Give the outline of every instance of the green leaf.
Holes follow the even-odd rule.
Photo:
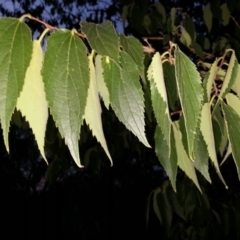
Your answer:
[[[179,94],[180,99],[185,122],[186,131],[187,133],[189,154],[191,159],[193,158],[192,153],[193,153],[194,137],[195,139],[196,130],[201,111],[203,96],[203,89],[201,83],[201,79],[199,74],[194,63],[176,46],[175,53],[175,67],[177,83]]]
[[[11,117],[14,111],[16,104],[18,98],[24,82],[25,73],[29,64],[31,57],[32,50],[32,46],[31,33],[29,27],[24,23],[18,19],[14,18],[1,18],[0,21],[0,87],[0,91],[1,95],[0,102],[0,113],[1,125],[3,132],[4,141],[7,151],[9,151],[8,137],[8,133],[10,124]]]
[[[153,201],[154,211],[156,214],[161,224],[163,225],[167,232],[167,234],[169,234],[171,227],[173,214],[172,209],[169,202],[167,198],[166,191],[166,187],[168,186],[168,182],[165,182],[163,185],[162,190],[159,188],[156,189],[153,196]]]
[[[137,67],[135,63],[129,55],[125,52],[121,52],[120,57],[120,61],[122,68],[120,69],[112,60],[107,58],[103,58],[104,78],[109,91],[111,105],[115,113],[120,121],[142,142],[145,146],[150,147],[145,135],[144,128],[145,125],[144,120],[144,103],[143,92],[139,80],[139,76]],[[118,97],[121,96],[121,98]]]
[[[240,99],[235,95],[231,93],[228,93],[226,96],[226,98],[228,105],[234,109],[239,116],[240,116]]]
[[[176,122],[174,122],[173,126],[173,130],[175,142],[176,147],[177,157],[178,166],[185,172],[188,177],[192,180],[199,190],[201,193],[201,189],[199,185],[193,163],[189,158],[185,150],[182,142],[182,138],[181,133],[178,127]]]
[[[46,97],[49,104],[50,110],[56,124],[59,129],[60,133],[65,139],[65,141],[76,164],[81,167],[79,152],[78,142],[80,135],[80,128],[85,110],[90,79],[89,72],[89,67],[86,47],[80,38],[75,35],[74,32],[67,30],[58,30],[51,35],[48,39],[44,62],[42,71],[43,79],[45,85]]]
[[[171,8],[170,16],[171,18],[170,17],[171,21],[171,26],[172,32],[175,28],[174,29],[175,25],[175,21],[176,13],[176,8]]]
[[[203,18],[208,29],[208,32],[210,32],[212,28],[212,23],[213,15],[212,15],[210,3],[208,3],[205,7],[203,13]]]
[[[196,42],[194,41],[193,40],[191,44],[194,49],[196,53],[201,59],[202,61],[204,58],[204,56],[202,48],[203,47],[199,46],[201,45]]]
[[[205,93],[207,97],[206,101],[209,102],[211,98],[211,93],[213,84],[216,77],[216,76],[218,69],[218,59],[216,59],[211,66],[211,67],[208,73],[205,84],[206,86],[204,88]]]
[[[226,3],[225,3],[221,5],[222,13],[222,18],[223,24],[224,26],[228,25],[230,18],[230,12],[228,8]]]
[[[46,100],[46,94],[45,96],[44,86],[41,74],[41,70],[44,56],[43,51],[41,47],[41,42],[34,40],[33,43],[33,49],[32,58],[29,66],[26,72],[23,88],[17,101],[17,108],[27,120],[35,136],[37,144],[41,154],[46,162],[47,162],[44,151],[44,141],[47,122],[48,116],[48,104]]]
[[[188,47],[191,45],[192,41],[191,37],[184,27],[181,27],[181,34],[180,41],[185,45]]]
[[[169,104],[169,108],[170,106],[171,110],[175,110],[177,105],[177,103],[179,99],[177,87],[177,85],[175,73],[175,69],[174,65],[171,64],[167,61],[163,63],[163,65],[164,79],[166,87],[168,98]]]
[[[123,6],[122,15],[121,13],[122,18],[123,28],[125,28],[125,24],[127,19],[128,13],[129,10],[128,10],[131,5],[125,5]]]
[[[211,183],[211,181],[208,170],[208,162],[209,156],[206,143],[203,138],[201,131],[198,128],[194,144],[194,154],[195,158],[193,163],[195,168],[200,172],[209,183]]]
[[[218,106],[220,99],[226,98],[225,97],[225,96],[229,91],[232,87],[236,79],[238,70],[238,64],[235,53],[236,52],[232,51],[232,54],[229,62],[227,71],[223,82],[221,90],[218,96],[218,99],[213,110],[214,113],[216,106]]]
[[[240,64],[238,64],[237,75],[236,79],[232,87],[233,91],[238,95],[239,98],[240,96]]]
[[[170,147],[167,142],[164,138],[164,136],[159,126],[156,126],[155,135],[155,151],[158,158],[164,169],[169,177],[170,180],[173,187],[174,191],[176,191],[176,185],[177,165],[177,155],[175,142],[174,138],[173,131],[171,131],[170,142],[171,140]],[[169,150],[170,152],[170,157],[169,154]]]
[[[165,24],[166,20],[166,11],[164,7],[160,2],[157,2],[154,4],[158,12],[161,14],[162,18],[162,24]]]
[[[226,122],[229,140],[231,145],[232,151],[233,156],[237,170],[239,178],[240,179],[240,135],[240,117],[236,111],[231,107],[222,102],[222,107]]]
[[[143,78],[145,78],[144,65],[143,63],[144,57],[143,47],[139,40],[133,37],[126,37],[125,35],[121,34],[120,35],[120,45],[122,46],[123,50],[129,54],[135,62],[139,70],[139,75]]]
[[[148,69],[148,78],[151,84],[151,92],[153,108],[155,116],[159,126],[160,126],[165,138],[166,139],[169,146],[170,146],[170,139],[171,121],[169,113],[167,94],[163,75],[163,71],[161,57],[159,53],[158,52],[153,56],[152,61]]]
[[[236,7],[237,9],[238,1],[234,0],[233,0],[227,0],[227,7],[231,13],[235,10]]]
[[[226,126],[225,121],[223,117],[222,111],[220,106],[218,106],[215,111],[213,115],[212,116],[215,121],[217,121],[221,132],[220,142],[219,151],[222,157],[224,151],[225,151],[227,145],[228,139]]]
[[[205,103],[203,106],[202,110],[200,126],[201,131],[204,139],[207,145],[208,152],[211,160],[212,160],[214,166],[219,177],[224,184],[227,189],[227,186],[222,176],[220,171],[216,153],[214,136],[213,131],[211,116],[210,105],[209,103]]]
[[[98,54],[95,59],[95,68],[96,74],[97,88],[99,92],[101,97],[102,97],[104,104],[107,109],[109,109],[110,101],[109,93],[105,82],[104,80],[103,73],[102,60],[102,56]]]
[[[112,22],[108,21],[104,21],[106,22],[99,24],[85,22],[81,22],[80,25],[83,33],[86,34],[88,40],[90,44],[91,48],[101,55],[104,56],[108,56],[112,59],[118,64],[119,62],[118,55],[119,57],[119,40]]]
[[[190,36],[190,37],[194,42],[196,39],[196,37],[195,26],[193,22],[191,17],[189,15],[185,15],[185,17],[184,21],[183,26],[187,32]]]
[[[220,2],[222,1],[219,0],[210,0],[211,11],[214,17],[215,17],[221,21],[222,21],[222,10],[220,6]]]
[[[87,101],[85,111],[84,118],[86,122],[89,126],[92,131],[93,135],[96,136],[97,139],[100,143],[108,157],[110,160],[112,166],[113,164],[107,145],[104,135],[102,125],[101,113],[102,111],[100,103],[97,89],[96,76],[95,70],[93,62],[93,58],[92,53],[89,57],[90,80],[90,85],[88,91]]]

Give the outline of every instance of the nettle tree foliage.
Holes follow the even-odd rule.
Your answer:
[[[168,18],[164,7],[158,2],[154,4],[155,14],[152,20],[149,15],[144,15],[142,22],[146,32],[150,34],[154,19],[168,32],[167,51],[161,53],[157,51],[149,44],[150,38],[143,38],[148,45],[142,46],[141,42],[135,37],[128,37],[122,34],[117,34],[113,24],[109,21],[98,24],[86,22],[80,22],[81,33],[75,30],[61,29],[51,26],[28,14],[18,18],[3,17],[0,21],[0,116],[5,146],[9,152],[8,135],[10,123],[15,109],[19,110],[28,122],[35,136],[38,147],[43,158],[47,161],[44,149],[45,134],[49,110],[76,164],[82,168],[79,151],[80,126],[85,121],[104,150],[112,166],[113,162],[106,142],[102,125],[101,106],[101,100],[107,109],[111,107],[120,121],[148,148],[152,147],[168,175],[174,190],[176,190],[176,177],[179,166],[201,191],[196,174],[196,170],[200,172],[208,182],[211,182],[208,169],[209,158],[223,183],[227,186],[221,174],[217,154],[219,152],[225,161],[227,155],[232,154],[239,174],[240,158],[240,72],[236,54],[230,45],[218,46],[224,52],[221,56],[214,59],[211,63],[204,61],[204,55],[202,48],[196,41],[196,35],[193,21],[186,13],[182,14],[181,9],[172,8]],[[151,147],[145,134],[145,121],[147,116],[153,123],[153,114],[156,121],[155,140],[155,145]],[[24,21],[26,18],[43,24],[46,28],[41,35],[38,40],[32,40],[31,30]],[[227,24],[231,16],[226,4],[220,7],[222,11],[221,19],[223,25]],[[134,4],[123,7],[123,21],[133,14]],[[205,17],[210,15],[211,5],[206,5],[204,14],[209,31],[212,19]],[[191,49],[192,56],[188,56],[180,49]],[[200,63],[194,63],[197,55],[203,59]],[[46,38],[46,51],[42,47],[42,42]],[[46,35],[51,30],[50,36]]]

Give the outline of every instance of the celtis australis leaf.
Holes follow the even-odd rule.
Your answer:
[[[110,102],[113,109],[116,115],[121,122],[142,142],[145,146],[150,147],[145,135],[144,129],[145,125],[144,120],[144,103],[143,92],[139,80],[139,76],[137,67],[135,63],[132,59],[126,52],[121,52],[121,64],[123,68],[121,69],[110,59],[105,57],[102,62],[104,71],[104,77],[110,96]]]
[[[93,62],[93,58],[91,54],[89,57],[90,78],[90,86],[88,90],[87,104],[86,105],[85,111],[84,118],[86,122],[89,126],[92,131],[93,135],[96,136],[97,139],[100,143],[110,160],[112,166],[112,161],[107,145],[104,135],[102,125],[101,112],[102,112],[97,89],[96,76],[95,70]]]
[[[47,162],[44,151],[44,142],[46,127],[48,116],[48,105],[46,99],[43,82],[41,74],[41,70],[43,61],[43,52],[39,41],[33,40],[33,49],[32,58],[29,66],[26,73],[23,89],[17,101],[17,108],[27,120],[35,136],[37,144],[41,154],[46,162]]]
[[[45,54],[42,72],[46,95],[50,110],[56,124],[59,129],[61,136],[65,138],[66,143],[74,160],[79,167],[83,167],[80,162],[78,141],[80,136],[80,128],[85,110],[86,103],[90,79],[89,72],[89,67],[86,47],[80,38],[75,35],[74,32],[67,30],[58,30],[49,37],[47,43],[47,49]]]
[[[4,141],[7,151],[9,151],[8,138],[8,134],[11,117],[15,108],[16,104],[18,98],[23,85],[25,74],[31,58],[32,48],[32,42],[31,33],[29,27],[24,23],[18,19],[12,18],[2,18],[0,21],[0,94],[1,92],[0,101],[0,112],[1,126],[3,130]]]

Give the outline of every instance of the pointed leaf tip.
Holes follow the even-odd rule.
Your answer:
[[[24,83],[22,92],[20,93],[20,97],[18,98],[16,107],[19,110],[29,123],[29,124],[32,129],[35,136],[38,147],[43,158],[47,163],[47,160],[44,151],[44,143],[46,127],[48,116],[48,105],[46,99],[43,82],[41,74],[41,70],[43,61],[43,52],[39,41],[33,41],[33,49],[32,58],[29,66],[27,70]]]
[[[80,38],[74,35],[68,30],[58,30],[49,37],[47,43],[47,48],[45,55],[42,72],[43,79],[45,86],[46,96],[52,116],[55,121],[56,125],[59,129],[61,136],[64,138],[67,145],[74,160],[79,167],[82,167],[80,162],[78,142],[80,135],[80,128],[85,110],[90,79],[89,72],[89,67],[86,47]]]

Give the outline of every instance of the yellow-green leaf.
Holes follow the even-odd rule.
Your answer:
[[[211,116],[210,105],[208,102],[203,105],[202,110],[200,126],[201,131],[204,139],[207,145],[207,147],[210,158],[211,159],[219,177],[222,181],[226,187],[228,187],[227,186],[222,176],[220,171],[216,153],[214,136],[213,132],[212,121]]]
[[[106,84],[104,80],[103,73],[102,60],[102,56],[98,54],[95,59],[95,65],[96,75],[97,87],[101,97],[102,97],[104,104],[107,109],[109,109],[110,102],[109,93]]]
[[[38,147],[43,158],[47,162],[44,151],[44,143],[46,127],[48,116],[48,106],[45,93],[44,86],[41,74],[41,70],[43,61],[43,53],[40,41],[33,40],[33,49],[32,58],[29,66],[26,73],[23,88],[17,101],[17,108],[27,120],[35,136]]]
[[[107,145],[104,135],[102,125],[101,112],[102,112],[97,89],[96,76],[95,70],[93,62],[93,58],[91,54],[89,57],[90,81],[90,85],[88,91],[87,103],[86,106],[85,111],[84,118],[86,122],[89,126],[92,131],[93,135],[96,136],[97,139],[100,143],[111,162],[111,166],[112,165],[112,161]]]
[[[234,91],[235,91],[239,98],[240,96],[240,64],[238,64],[237,75],[237,76],[232,88],[233,90]]]
[[[182,141],[182,136],[180,131],[178,127],[176,122],[174,122],[173,126],[173,130],[175,142],[177,153],[177,158],[178,166],[185,172],[188,177],[192,180],[199,190],[201,193],[201,189],[199,185],[195,170],[193,164],[193,163],[189,158],[184,148]]]
[[[169,113],[167,94],[164,80],[162,63],[160,54],[157,52],[152,59],[152,61],[148,69],[148,78],[151,84],[151,95],[154,113],[156,117],[158,124],[160,127],[163,133],[168,145],[170,151],[170,139],[171,121]]]

